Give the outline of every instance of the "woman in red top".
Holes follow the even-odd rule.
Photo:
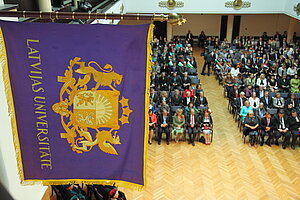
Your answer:
[[[156,113],[155,115],[151,109],[150,109],[148,113],[149,115],[149,138],[148,143],[151,144],[152,144],[152,140],[154,133],[154,132],[156,128],[157,120]]]
[[[188,89],[185,89],[183,95],[183,97],[186,97],[187,96],[186,93],[187,92],[189,91],[190,93],[190,97],[194,97],[195,95],[194,89],[192,89],[192,86],[189,86]]]

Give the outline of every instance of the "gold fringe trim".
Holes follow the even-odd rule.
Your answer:
[[[46,186],[51,185],[56,185],[75,184],[95,184],[114,185],[114,183],[117,187],[121,187],[128,188],[135,190],[141,190],[143,186],[139,184],[137,184],[130,182],[119,180],[102,180],[96,179],[98,180],[88,179],[64,179],[62,180],[25,180],[23,184],[25,185],[29,185],[42,184]]]
[[[8,63],[6,49],[4,38],[1,27],[0,28],[0,62],[2,66],[2,74],[4,83],[6,99],[7,99],[8,109],[9,116],[10,116],[12,131],[14,145],[16,156],[17,162],[18,174],[20,179],[20,183],[23,184],[24,180],[24,175],[22,159],[19,140],[18,133],[16,118],[15,111],[14,102],[12,93],[11,84],[8,67]]]
[[[111,185],[115,184],[119,187],[123,187],[130,188],[136,190],[142,190],[147,183],[146,178],[146,166],[148,154],[148,142],[149,130],[148,126],[149,122],[149,118],[147,116],[149,108],[150,84],[150,77],[152,61],[152,55],[151,42],[153,37],[153,33],[154,25],[150,23],[147,38],[147,48],[146,73],[145,77],[146,81],[145,90],[145,110],[144,149],[144,162],[143,171],[144,181],[144,185],[137,184],[130,182],[119,180],[99,180],[77,179],[51,180],[24,180],[24,174],[18,134],[16,119],[14,104],[9,73],[5,42],[1,27],[0,28],[0,62],[3,68],[3,77],[7,102],[8,106],[8,110],[11,121],[12,131],[14,144],[16,155],[18,171],[19,178],[22,185],[32,185],[36,184],[51,185],[74,184],[102,184]]]
[[[146,75],[145,80],[146,78],[145,95],[145,126],[144,124],[145,129],[144,134],[145,134],[144,139],[144,164],[143,171],[144,181],[144,185],[145,187],[147,183],[146,170],[147,163],[148,157],[148,142],[149,132],[149,128],[148,123],[149,125],[149,119],[148,115],[150,100],[150,77],[152,66],[152,53],[151,42],[153,38],[153,34],[154,26],[155,25],[151,24],[149,26],[147,41],[147,50],[146,71]]]

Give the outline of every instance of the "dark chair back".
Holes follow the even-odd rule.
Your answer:
[[[191,84],[199,84],[200,82],[201,81],[197,78],[195,79],[191,79]]]
[[[288,97],[288,93],[280,93],[280,95],[282,98],[287,99]]]
[[[277,114],[278,111],[279,110],[275,108],[271,109],[270,108],[266,110],[272,115],[272,116]]]

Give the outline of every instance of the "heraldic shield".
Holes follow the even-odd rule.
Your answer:
[[[132,111],[129,106],[128,99],[124,98],[116,88],[116,86],[121,84],[123,76],[113,71],[113,67],[107,63],[103,68],[96,61],[89,61],[87,67],[80,57],[76,57],[71,60],[69,65],[65,72],[64,76],[58,76],[58,82],[62,82],[64,83],[60,90],[60,101],[52,106],[53,111],[57,113],[61,116],[61,122],[63,127],[66,132],[60,134],[62,138],[66,139],[74,152],[79,153],[90,152],[95,144],[105,153],[118,155],[118,153],[114,147],[114,145],[120,145],[121,143],[118,131],[120,128],[119,121],[121,125],[129,122],[129,116]],[[119,106],[122,110],[122,114],[119,114]]]

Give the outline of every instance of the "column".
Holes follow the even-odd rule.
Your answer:
[[[233,37],[232,39],[233,28],[234,16],[235,15],[228,15],[227,30],[226,38],[228,42],[232,42]]]
[[[167,40],[170,41],[171,41],[171,40],[173,37],[173,25],[169,23],[167,23]]]
[[[288,29],[288,33],[287,40],[288,43],[292,42],[293,36],[294,31],[295,33],[297,21],[295,18],[290,17]]]
[[[39,8],[40,11],[47,12],[51,12],[52,10],[51,0],[38,0]]]

